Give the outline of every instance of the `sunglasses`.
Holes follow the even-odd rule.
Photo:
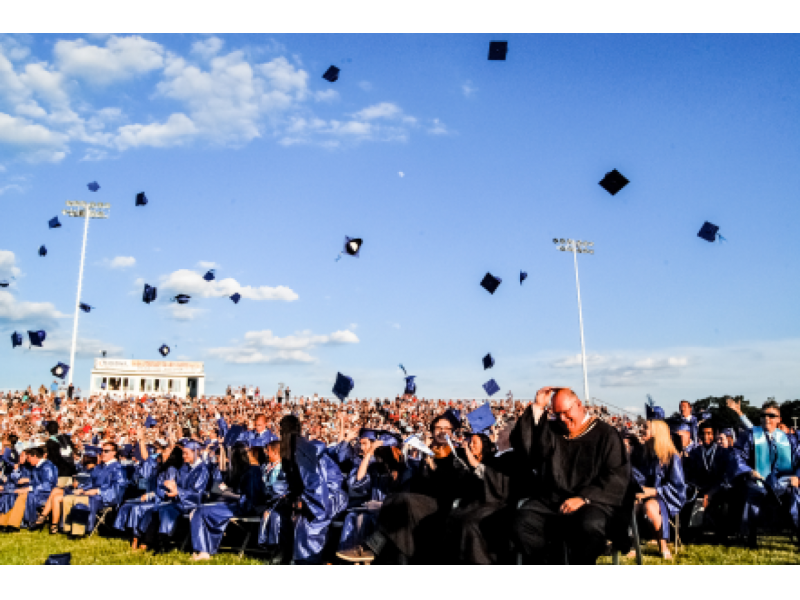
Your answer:
[[[779,419],[780,415],[779,414],[763,412],[760,414],[761,418],[766,418]]]

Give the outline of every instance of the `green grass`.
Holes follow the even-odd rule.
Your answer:
[[[736,546],[712,545],[699,543],[681,547],[676,556],[673,545],[669,546],[673,555],[673,561],[662,560],[656,546],[652,544],[643,545],[643,563],[649,565],[777,565],[800,564],[800,553],[788,537],[777,537],[759,537],[759,550],[753,550]],[[635,559],[628,560],[623,557],[620,563],[635,565]],[[602,557],[599,562],[603,564],[611,564],[610,557]]]

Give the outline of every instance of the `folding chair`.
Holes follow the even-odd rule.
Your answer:
[[[248,528],[246,525],[256,523],[256,527],[261,521],[261,516],[252,516],[248,517],[232,518],[229,523],[242,531],[245,535],[243,543],[240,547],[234,546],[220,546],[220,550],[238,550],[238,554],[241,559],[246,551],[253,553],[268,554],[269,551],[258,548],[252,548],[248,550],[248,544],[252,536],[252,528]],[[227,529],[226,534],[227,537]]]

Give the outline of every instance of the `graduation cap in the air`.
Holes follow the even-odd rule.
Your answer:
[[[656,406],[654,401],[648,393],[647,397],[647,401],[645,406],[646,420],[665,420],[665,414],[664,410],[660,407]]]
[[[491,41],[490,44],[488,58],[490,60],[506,60],[506,56],[508,49],[508,41]]]
[[[482,360],[484,368],[484,370],[488,369],[493,367],[495,363],[494,358],[490,355],[492,354],[487,354]]]
[[[149,285],[145,284],[144,288],[143,297],[143,302],[148,304],[156,300],[157,294],[157,288]]]
[[[144,192],[139,192],[141,193],[137,193],[135,201],[135,206],[143,206],[147,205],[148,201],[148,200]]]
[[[31,346],[42,347],[42,343],[46,337],[46,332],[42,330],[38,331],[28,331],[29,340]]]
[[[6,288],[10,286],[10,281],[6,280],[1,280],[0,283],[0,288]]]
[[[71,553],[62,553],[60,554],[53,554],[49,555],[44,564],[46,566],[51,565],[62,566],[71,565]]]
[[[481,406],[467,415],[467,419],[474,433],[480,433],[488,429],[496,423],[496,420],[489,404],[486,403]]]
[[[408,446],[414,448],[427,455],[433,456],[433,452],[422,442],[416,434],[412,435],[403,442],[404,446]]]
[[[492,274],[487,272],[480,285],[485,289],[491,294],[495,294],[494,293],[502,282],[501,278],[493,276]]]
[[[91,306],[85,303],[79,303],[79,308],[83,311],[87,313],[89,313],[94,307]]]
[[[241,296],[239,293],[235,293],[229,298],[237,305],[241,298]]]
[[[343,252],[351,256],[359,257],[360,249],[364,241],[360,238],[351,238],[346,235],[345,239]]]
[[[629,183],[628,179],[615,169],[607,173],[599,183],[603,188],[612,195],[615,195]]]
[[[340,373],[337,373],[335,384],[332,390],[333,394],[341,401],[345,400],[354,387],[354,383],[353,379]]]
[[[162,345],[158,350],[161,355],[165,357],[169,354],[170,350],[170,348],[166,345]]]
[[[415,381],[416,376],[408,376],[404,378],[406,383],[405,386],[404,395],[411,395],[416,393],[416,385]]]
[[[95,181],[88,184],[87,185],[88,189],[93,192],[97,192],[100,188],[99,184]]]
[[[484,389],[489,396],[492,396],[500,390],[500,388],[494,379],[491,379],[483,385]]]
[[[719,227],[707,221],[706,220],[697,235],[701,238],[709,242],[715,242],[717,237],[721,240],[725,242],[725,238],[719,234],[718,235]]]
[[[49,222],[49,228],[51,229],[56,228],[60,228],[61,227],[61,223],[59,222],[58,217],[53,217]]]
[[[51,370],[52,375],[59,378],[64,379],[69,371],[70,367],[64,363],[58,362],[58,364],[54,367]]]
[[[521,284],[526,280],[528,276],[527,272],[521,271],[520,272],[520,284]]]
[[[188,304],[190,300],[191,296],[184,294],[180,294],[170,299],[172,302],[176,302],[179,304]]]
[[[144,427],[147,428],[152,428],[156,426],[157,425],[157,421],[156,420],[152,415],[148,415],[144,422]]]
[[[12,344],[12,349],[22,345],[23,341],[23,338],[21,333],[14,331],[11,336]]]
[[[399,368],[402,370],[405,375],[407,375],[407,372],[404,366],[405,365],[399,364]]]
[[[203,277],[203,279],[208,282],[214,281],[215,277],[215,270],[211,268]]]
[[[43,257],[47,255],[47,250],[45,246],[43,244],[38,251],[39,256]]]
[[[327,81],[332,83],[338,80],[340,69],[335,66],[331,65],[322,76]]]

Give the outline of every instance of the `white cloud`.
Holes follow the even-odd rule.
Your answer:
[[[147,125],[137,124],[127,125],[119,128],[115,144],[121,151],[133,147],[147,146],[158,147],[166,147],[180,145],[198,133],[198,129],[191,119],[182,113],[174,113],[163,123],[152,123]]]
[[[172,291],[205,298],[226,297],[238,292],[244,298],[252,300],[278,300],[290,302],[298,299],[298,295],[288,287],[282,286],[273,287],[265,286],[256,287],[250,286],[243,286],[233,278],[229,278],[207,282],[203,278],[201,273],[185,269],[181,269],[161,278],[158,290]]]
[[[191,52],[198,55],[207,60],[217,55],[224,45],[224,41],[216,36],[213,36],[203,40],[198,41],[192,44]]]
[[[434,135],[445,135],[449,133],[449,132],[445,125],[437,118],[432,120],[432,123],[427,132]]]
[[[390,118],[388,119],[399,117],[403,112],[401,108],[395,104],[387,102],[383,102],[365,108],[352,115],[356,118],[362,120],[370,120],[382,118]]]
[[[267,363],[289,364],[294,363],[310,363],[318,361],[315,357],[311,356],[308,352],[319,346],[333,346],[359,343],[359,339],[353,331],[345,330],[337,331],[329,335],[315,335],[309,330],[299,332],[282,338],[274,335],[271,330],[247,332],[243,343],[230,347],[215,348],[209,350],[209,355],[223,359],[226,363],[244,364]]]
[[[340,97],[339,93],[335,90],[331,89],[326,90],[318,91],[314,93],[314,99],[319,102],[332,102],[338,100]]]
[[[9,292],[4,290],[0,290],[0,322],[4,322],[26,323],[32,326],[43,326],[49,323],[53,323],[55,320],[65,318],[69,316],[57,310],[53,304],[48,302],[35,302],[19,301]]]
[[[199,261],[196,265],[202,269],[216,269],[220,267],[217,263],[208,261]]]
[[[205,309],[192,307],[184,304],[173,303],[162,309],[168,313],[168,318],[179,321],[191,321],[198,318],[208,310]]]
[[[4,250],[0,250],[0,274],[3,278],[14,277],[18,277],[21,273],[20,269],[16,266],[16,259],[15,255],[12,251]]]
[[[81,357],[99,357],[101,351],[106,351],[109,357],[122,357],[124,348],[101,340],[89,338],[83,338],[79,336],[76,345],[76,356]],[[67,332],[62,332],[46,338],[41,348],[34,347],[32,350],[37,352],[49,354],[57,354],[62,356],[67,360],[71,351],[71,335]]]
[[[473,86],[472,82],[468,79],[461,87],[463,93],[465,97],[470,97],[475,94],[478,90],[478,88]]]
[[[404,175],[404,172],[403,172],[402,171],[398,173],[399,177],[402,178],[406,175]]]
[[[110,260],[108,258],[104,261],[108,268],[115,269],[123,269],[131,267],[136,264],[136,259],[133,257],[118,256]]]
[[[690,359],[686,356],[672,356],[640,357],[622,354],[611,355],[589,354],[587,358],[587,366],[592,378],[599,378],[602,386],[607,387],[636,386],[654,382],[661,379],[676,376],[690,365]],[[556,369],[579,369],[582,365],[581,355],[577,354],[552,361],[549,366]]]
[[[51,130],[41,125],[20,117],[16,117],[0,112],[0,145],[4,144],[16,147],[25,151],[27,159],[33,162],[51,160],[55,162],[65,157],[64,149],[69,138],[65,135]]]
[[[368,92],[372,90],[373,86],[370,82],[366,81],[362,81],[358,83],[358,85],[363,91]]]
[[[96,85],[107,85],[125,80],[164,67],[164,50],[160,44],[143,38],[139,36],[119,37],[111,35],[103,47],[89,44],[83,39],[58,41],[54,48],[55,62],[64,74],[79,78]]]
[[[4,186],[0,187],[0,196],[9,191],[24,192],[23,187],[17,184],[9,184]]]

